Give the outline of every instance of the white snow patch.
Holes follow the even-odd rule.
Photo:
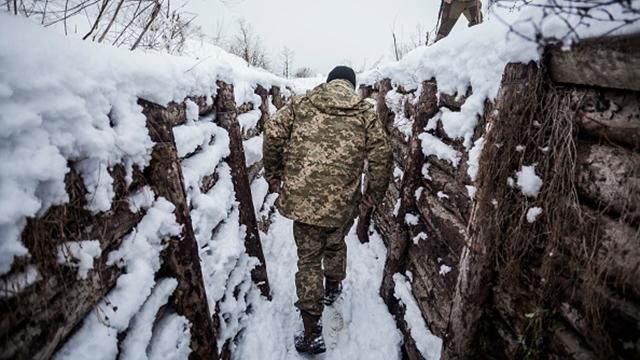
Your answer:
[[[423,357],[427,360],[436,360],[440,359],[442,344],[442,339],[432,334],[428,328],[420,310],[412,293],[410,284],[402,274],[396,273],[393,277],[395,283],[394,290],[394,297],[400,301],[405,307],[405,313],[404,318],[408,325],[412,337],[415,341],[418,349]]]
[[[122,350],[119,357],[125,360],[136,360],[147,359],[146,350],[152,338],[152,327],[159,309],[168,302],[169,298],[173,293],[177,286],[177,281],[172,278],[160,279],[157,284],[153,289],[151,294],[142,307],[132,320],[127,335],[122,344]]]
[[[435,155],[438,159],[447,161],[451,163],[454,167],[457,167],[460,159],[461,154],[454,149],[450,146],[446,144],[436,137],[430,134],[425,132],[418,136],[421,141],[423,154],[426,156]]]
[[[440,199],[447,199],[450,197],[447,194],[442,191],[438,191],[437,193],[437,197]]]
[[[417,225],[419,221],[419,217],[413,214],[408,213],[406,214],[405,215],[405,223],[408,225],[413,226]]]
[[[262,159],[263,135],[259,135],[251,138],[243,142],[244,152],[245,152],[246,166],[248,167],[256,163]]]
[[[444,264],[440,265],[439,274],[443,276],[449,273],[452,269],[451,267]]]
[[[426,240],[428,237],[426,233],[422,232],[419,233],[419,234],[412,238],[413,243],[417,245],[421,240]]]
[[[479,167],[479,159],[481,154],[484,147],[484,137],[481,137],[474,142],[474,146],[469,150],[469,159],[467,162],[468,166],[467,173],[473,182],[475,181]]]
[[[429,163],[425,163],[421,169],[421,175],[427,180],[431,181],[432,179],[432,177],[430,175],[429,168],[430,170],[430,165]]]
[[[190,331],[191,325],[189,321],[183,316],[175,314],[170,314],[162,319],[158,324],[153,334],[151,342],[149,346],[149,360],[183,360],[188,358],[191,351],[190,347],[191,337]]]
[[[465,185],[466,189],[467,189],[468,195],[470,199],[474,199],[477,190],[475,186]]]
[[[533,207],[527,210],[526,218],[529,223],[534,223],[537,218],[543,211],[542,208],[538,207]]]
[[[101,255],[100,241],[96,240],[88,240],[84,241],[77,241],[67,242],[57,246],[57,263],[78,268],[78,279],[86,279],[89,270],[93,269],[94,263],[94,259]]]
[[[543,184],[542,179],[536,175],[535,168],[535,164],[528,166],[522,166],[520,171],[516,173],[517,178],[516,182],[521,191],[525,196],[534,198],[537,197]]]

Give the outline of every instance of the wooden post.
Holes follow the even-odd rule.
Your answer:
[[[478,342],[479,332],[485,318],[486,304],[492,291],[491,285],[495,275],[493,255],[497,250],[494,239],[501,233],[492,218],[495,209],[492,201],[495,196],[495,187],[506,185],[498,185],[493,173],[481,171],[478,176],[477,185],[479,190],[470,216],[467,245],[463,248],[458,268],[459,272],[448,328],[448,336],[444,341],[443,359],[470,359],[484,357]],[[532,84],[530,80],[540,75],[536,63],[528,64],[508,64],[505,70],[496,106],[502,117],[518,116],[528,105],[516,106],[512,104],[522,104],[523,96],[534,96],[535,92],[531,88]],[[486,152],[482,153],[480,161],[481,165],[491,160],[485,160]],[[488,137],[486,146],[492,146],[493,138]]]
[[[250,185],[248,177],[240,127],[237,120],[236,105],[234,97],[233,86],[221,81],[217,81],[218,91],[215,101],[216,119],[220,126],[226,129],[229,133],[231,153],[227,160],[231,170],[236,199],[240,205],[240,224],[246,226],[245,245],[248,254],[258,259],[260,263],[251,272],[252,279],[258,286],[262,295],[270,300],[271,298],[264,255],[262,249],[252,198]]]
[[[146,172],[153,190],[157,196],[162,196],[175,205],[176,222],[182,226],[181,236],[171,238],[166,253],[164,264],[170,275],[178,280],[178,286],[172,297],[172,303],[177,313],[186,317],[191,323],[191,359],[217,359],[216,333],[212,320],[212,315],[209,309],[200,265],[198,244],[194,234],[184,187],[183,175],[173,136],[173,126],[185,121],[185,107],[173,104],[167,108],[139,99],[139,103],[143,108],[143,112],[147,118],[147,125],[151,139],[156,143],[153,149],[151,162]]]

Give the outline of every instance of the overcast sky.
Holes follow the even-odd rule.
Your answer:
[[[412,37],[417,38],[418,26],[421,26],[423,37],[425,31],[432,31],[436,24],[440,0],[233,0],[229,1],[213,0],[191,0],[188,9],[198,15],[197,22],[207,34],[215,34],[219,25],[223,27],[225,36],[230,36],[236,31],[238,19],[244,18],[261,38],[264,47],[268,52],[274,71],[281,71],[280,52],[285,45],[295,52],[293,68],[310,67],[316,72],[327,73],[335,65],[345,63],[357,69],[362,67],[365,62],[369,67],[382,56],[389,60],[392,54],[392,33],[393,29],[399,37],[407,41]],[[458,25],[466,26],[466,21],[462,20]]]

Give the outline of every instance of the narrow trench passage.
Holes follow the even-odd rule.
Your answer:
[[[374,233],[369,243],[361,244],[356,237],[354,224],[346,239],[348,250],[347,274],[342,295],[334,305],[326,308],[323,315],[324,333],[327,350],[324,359],[400,359],[401,334],[378,293],[382,277],[386,252],[385,246],[379,234]],[[255,298],[253,312],[248,319],[246,328],[232,356],[237,359],[301,359],[306,358],[296,352],[293,342],[294,333],[301,330],[301,320],[294,304],[296,298],[294,279],[297,258],[292,229],[293,222],[279,215],[275,215],[268,234],[261,234],[273,299],[270,303],[263,298]]]

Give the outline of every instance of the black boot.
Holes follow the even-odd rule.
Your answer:
[[[325,305],[332,305],[337,299],[341,293],[342,289],[341,281],[336,281],[326,280],[324,301]]]
[[[321,316],[313,315],[301,310],[301,312],[304,328],[304,332],[295,336],[295,346],[297,351],[303,353],[315,354],[324,353],[326,349],[322,333],[322,329]]]

